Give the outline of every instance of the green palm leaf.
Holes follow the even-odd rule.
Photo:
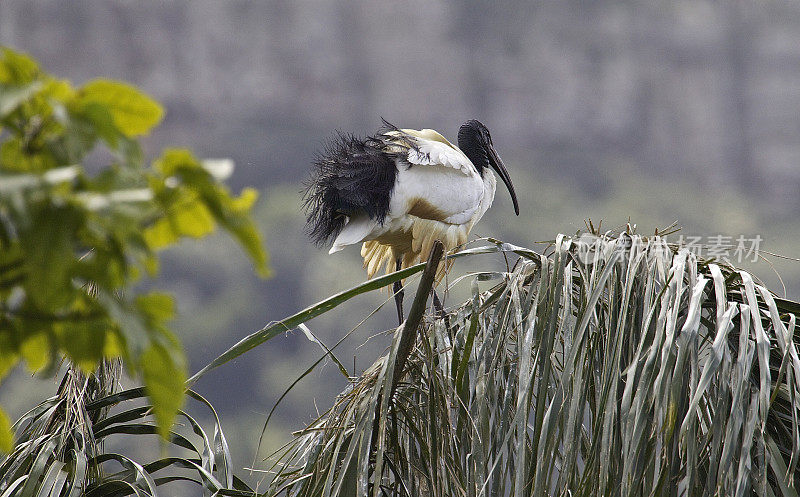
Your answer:
[[[157,496],[161,487],[176,482],[191,482],[202,488],[205,495],[253,496],[255,492],[233,475],[231,455],[216,412],[206,399],[190,389],[187,394],[210,412],[214,420],[213,435],[209,435],[193,416],[183,411],[178,412],[180,422],[174,426],[166,441],[161,440],[151,405],[143,387],[117,392],[113,389],[119,378],[118,365],[105,362],[95,374],[86,376],[73,367],[67,372],[57,394],[22,416],[15,425],[16,437],[15,450],[0,463],[0,496],[123,496],[128,495]],[[104,451],[105,440],[115,437],[126,437],[124,447],[134,447],[141,436],[163,441],[162,452],[168,455],[147,463],[139,463],[129,455]]]
[[[277,473],[267,493],[300,496],[359,495],[512,496],[579,495],[796,495],[794,481],[798,473],[800,368],[795,333],[797,304],[778,300],[747,273],[720,262],[701,260],[687,250],[667,245],[663,238],[623,234],[618,237],[557,237],[551,257],[497,242],[489,250],[513,251],[522,257],[492,290],[480,293],[475,283],[473,298],[449,312],[448,322],[428,316],[400,379],[392,377],[399,341],[338,398],[335,404],[274,457],[272,464]],[[397,393],[389,400],[384,396],[398,379]]]

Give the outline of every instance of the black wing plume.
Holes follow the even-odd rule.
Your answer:
[[[360,138],[350,134],[340,133],[328,141],[324,150],[314,160],[311,176],[306,185],[303,204],[307,217],[306,232],[315,244],[322,245],[336,237],[345,226],[347,216],[365,214],[382,223],[387,215],[391,196],[397,176],[396,154],[385,151],[386,137],[379,132],[375,136]]]

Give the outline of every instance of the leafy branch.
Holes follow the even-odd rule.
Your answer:
[[[79,87],[47,74],[29,56],[4,48],[0,52],[0,380],[21,361],[32,371],[53,371],[63,356],[88,375],[104,360],[120,358],[130,375],[142,377],[161,436],[167,436],[185,395],[186,362],[181,344],[167,326],[174,313],[174,299],[165,293],[136,291],[134,285],[145,275],[152,277],[158,273],[159,252],[186,238],[201,238],[221,227],[237,240],[262,276],[268,275],[266,254],[250,214],[258,192],[249,188],[234,196],[222,182],[232,167],[199,160],[186,150],[168,149],[150,164],[144,159],[138,138],[149,133],[161,120],[165,111],[157,102],[127,83],[103,79],[93,80]],[[7,417],[0,410],[0,450],[12,450]],[[107,161],[105,168],[85,167],[88,155]]]

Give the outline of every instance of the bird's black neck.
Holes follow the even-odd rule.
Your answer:
[[[481,142],[480,135],[478,131],[468,127],[462,127],[458,134],[458,146],[470,160],[472,162],[480,176],[483,177],[485,168],[489,166],[488,155],[485,148]]]

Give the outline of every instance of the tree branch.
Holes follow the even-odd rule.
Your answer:
[[[393,396],[416,338],[418,328],[427,304],[427,300],[434,283],[438,267],[442,257],[444,248],[441,241],[435,240],[425,268],[422,275],[416,294],[407,318],[404,323],[394,370],[391,396]]]

